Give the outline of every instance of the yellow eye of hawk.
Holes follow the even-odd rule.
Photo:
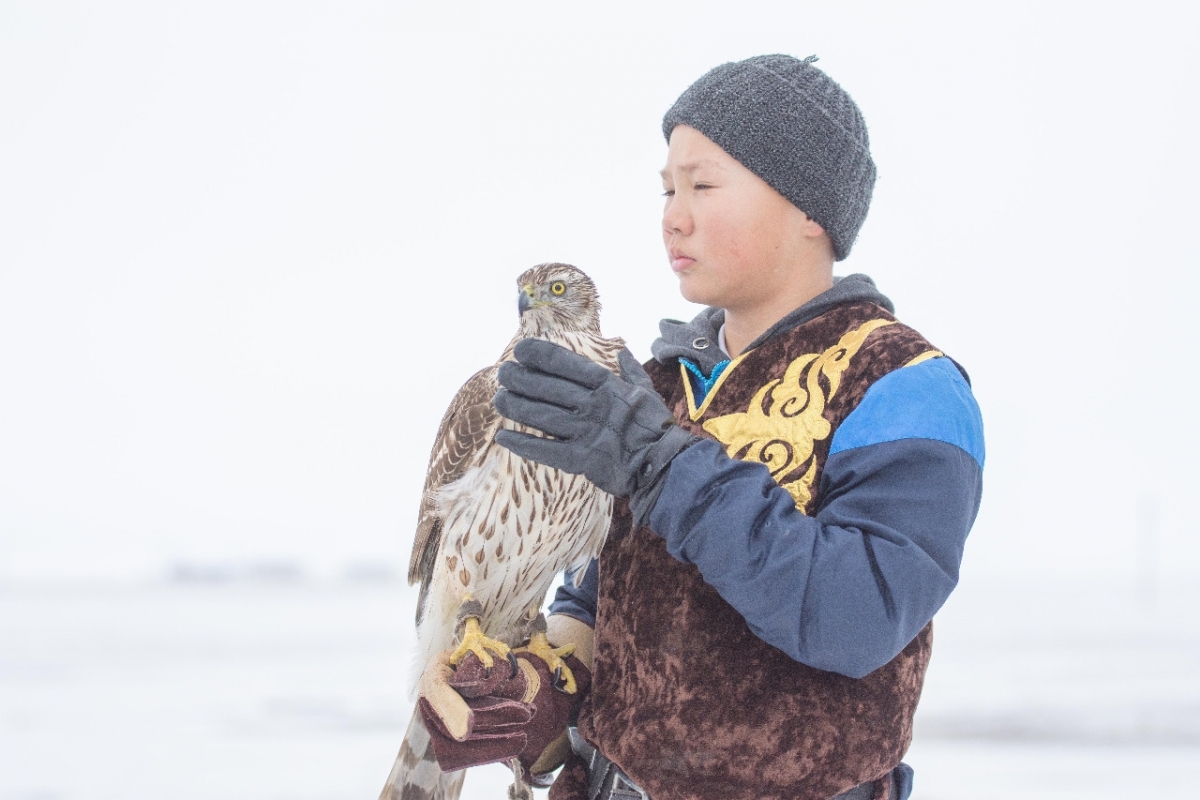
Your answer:
[[[564,294],[566,290],[565,283],[561,281],[555,281],[550,286],[551,293],[556,296],[560,296]]]

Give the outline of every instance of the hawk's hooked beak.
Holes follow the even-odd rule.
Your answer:
[[[523,315],[525,312],[534,307],[535,303],[533,295],[533,285],[527,285],[521,288],[518,297],[518,303],[519,315]]]

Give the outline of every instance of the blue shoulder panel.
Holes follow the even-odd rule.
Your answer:
[[[957,446],[971,455],[982,469],[985,459],[985,452],[981,414],[968,384],[950,358],[939,357],[893,371],[873,384],[857,407],[836,430],[829,455],[856,448],[887,442],[919,438],[939,441]]]

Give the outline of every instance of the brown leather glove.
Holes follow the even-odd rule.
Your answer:
[[[489,672],[474,654],[468,654],[455,669],[449,665],[447,650],[422,675],[418,704],[442,771],[449,772],[477,765],[519,759],[529,783],[543,785],[539,777],[557,767],[565,753],[563,747],[549,748],[565,737],[566,728],[590,687],[590,671],[573,655],[564,659],[576,678],[577,692],[569,695],[554,687],[554,677],[542,658],[527,652],[515,652],[518,668],[514,676],[507,662],[499,660]]]

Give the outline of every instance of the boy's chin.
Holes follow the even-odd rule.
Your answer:
[[[679,287],[681,296],[690,303],[721,307],[719,292],[714,291],[714,287],[708,286],[696,277],[685,274],[679,274]]]

